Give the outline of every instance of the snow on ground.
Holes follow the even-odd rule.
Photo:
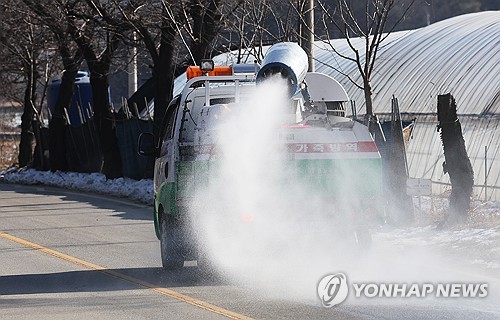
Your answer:
[[[153,181],[150,179],[144,179],[139,181],[127,178],[120,178],[107,180],[103,174],[99,173],[52,172],[48,171],[39,171],[32,169],[26,169],[18,170],[15,168],[10,168],[0,173],[0,181],[31,185],[43,185],[59,187],[67,189],[105,194],[129,199],[138,202],[151,205],[153,202]]]
[[[464,268],[472,269],[481,273],[500,275],[500,201],[471,201],[468,223],[441,227],[437,227],[444,218],[449,206],[448,199],[436,197],[423,197],[418,202],[418,198],[414,198],[415,212],[415,222],[413,226],[397,228],[384,226],[374,232],[373,237],[375,242],[389,243],[392,247],[401,249],[416,248],[431,248],[437,253],[460,261]]]
[[[469,267],[477,267],[485,272],[500,275],[500,223],[499,225],[480,228],[466,225],[445,229],[438,229],[433,225],[380,230],[374,233],[374,241],[389,243],[394,247],[399,248],[434,248],[436,252],[463,260],[467,260]]]
[[[375,241],[387,243],[394,247],[406,248],[411,247],[432,247],[442,251],[451,256],[460,256],[466,254],[470,263],[489,273],[500,274],[500,201],[473,201],[471,206],[470,217],[468,224],[449,226],[441,230],[436,227],[437,222],[441,221],[448,207],[448,200],[444,198],[423,197],[420,201],[415,200],[415,222],[413,226],[407,227],[396,227],[384,226],[374,232],[373,236]],[[0,182],[16,183],[32,185],[38,184],[109,195],[125,198],[138,202],[150,205],[153,203],[153,180],[147,179],[138,181],[126,178],[107,180],[103,174],[97,173],[83,174],[85,173],[38,171],[31,169],[19,169],[12,167],[0,173]]]

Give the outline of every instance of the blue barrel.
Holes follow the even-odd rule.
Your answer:
[[[75,81],[74,92],[71,105],[68,111],[69,121],[70,125],[75,126],[79,126],[82,124],[87,122],[93,115],[92,106],[92,91],[90,83],[90,79],[88,73],[84,71],[78,71]],[[56,103],[60,92],[61,79],[55,79],[49,84],[47,92],[47,104],[52,113],[54,112]]]

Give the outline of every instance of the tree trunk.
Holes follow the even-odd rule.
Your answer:
[[[32,161],[33,157],[33,151],[32,147],[33,141],[32,122],[33,118],[33,92],[35,91],[36,83],[36,76],[35,72],[36,68],[34,61],[30,61],[29,65],[26,66],[28,71],[26,75],[27,77],[25,92],[24,97],[24,107],[23,114],[21,118],[21,139],[19,147],[19,156],[18,154],[19,167],[24,167],[28,165]]]
[[[372,90],[371,81],[369,80],[365,80],[364,83],[364,91],[366,107],[366,113],[365,117],[364,122],[365,125],[369,125],[370,122],[373,115],[373,94]]]
[[[110,104],[109,87],[109,72],[113,54],[119,43],[119,39],[115,34],[112,39],[108,39],[106,50],[98,57],[95,53],[89,38],[83,34],[77,31],[78,29],[75,25],[71,25],[70,30],[73,38],[81,50],[86,61],[90,72],[90,82],[92,90],[92,105],[94,112],[93,120],[95,125],[99,141],[99,146],[93,146],[99,148],[102,154],[103,158],[98,161],[102,161],[100,171],[105,174],[108,179],[114,179],[122,176],[122,163],[117,140],[113,115]]]
[[[72,63],[65,63],[65,70],[63,71],[59,94],[52,117],[49,123],[49,147],[50,167],[51,171],[67,171],[68,165],[66,155],[66,134],[65,130],[67,122],[65,111],[71,104],[74,91],[75,78],[80,64],[81,63],[73,60]]]
[[[162,120],[166,111],[168,104],[172,97],[172,90],[174,78],[173,67],[173,55],[175,48],[175,38],[176,32],[175,25],[169,20],[164,20],[161,33],[161,42],[158,60],[155,64],[153,70],[153,77],[155,97],[154,98],[154,125],[153,132],[157,146],[160,140],[159,133],[161,128]]]
[[[122,164],[116,136],[114,118],[111,110],[109,92],[109,81],[108,77],[109,71],[109,64],[103,63],[95,63],[90,75],[90,81],[92,89],[94,116],[94,120],[98,133],[103,159],[102,173],[109,179],[117,178],[122,176]]]
[[[472,166],[466,150],[460,122],[457,116],[457,112],[455,100],[451,94],[438,95],[438,115],[439,125],[438,127],[441,131],[441,138],[443,146],[445,161],[443,165],[444,172],[449,174],[452,187],[452,191],[449,198],[450,206],[450,214],[447,220],[452,223],[458,222],[463,223],[467,221],[468,213],[470,206],[470,200],[473,192],[474,176]]]
[[[197,0],[193,0],[191,4],[190,14],[193,20],[193,33],[195,37],[191,45],[191,51],[194,61],[191,61],[195,64],[199,64],[203,58],[210,58],[209,53],[209,49],[212,42],[216,36],[219,25],[218,21],[220,20],[221,16],[218,12],[218,6],[221,0],[210,0],[207,7],[203,9],[203,5]]]

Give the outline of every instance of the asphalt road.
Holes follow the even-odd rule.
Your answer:
[[[151,208],[121,200],[49,188],[0,184],[0,319],[208,319],[231,318],[293,319],[499,319],[500,313],[476,303],[409,302],[379,303],[367,302],[345,303],[330,309],[323,308],[319,301],[282,299],[270,296],[249,284],[237,285],[220,277],[198,272],[195,268],[186,267],[178,272],[163,271],[160,267],[159,243],[154,234]],[[498,281],[489,285],[498,285]]]

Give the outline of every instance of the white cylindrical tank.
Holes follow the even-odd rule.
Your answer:
[[[273,76],[279,74],[287,80],[290,90],[290,95],[293,95],[299,92],[300,88],[300,84],[304,79],[307,73],[308,67],[308,58],[306,53],[298,44],[290,42],[282,42],[274,45],[269,48],[263,61],[262,66],[257,75],[256,81],[260,82]]]

